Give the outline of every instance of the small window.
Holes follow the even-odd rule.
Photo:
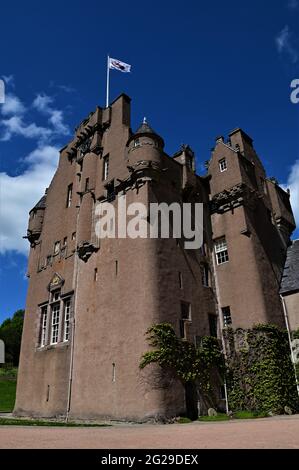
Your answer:
[[[48,317],[47,312],[47,306],[43,306],[41,310],[41,333],[40,342],[40,346],[43,347],[46,345],[46,338],[47,320]]]
[[[135,139],[134,142],[134,147],[136,147],[140,146],[140,140],[139,139]]]
[[[60,249],[60,241],[56,241],[54,244],[54,255],[57,255],[59,253]]]
[[[180,271],[178,274],[179,284],[179,288],[182,289],[183,289],[183,279],[182,274]]]
[[[227,162],[225,158],[224,158],[220,160],[219,163],[219,168],[221,172],[223,172],[227,170]]]
[[[60,303],[57,303],[52,306],[52,313],[51,332],[51,344],[57,344],[58,342],[59,329],[60,319]]]
[[[86,193],[89,189],[89,178],[86,178],[85,183],[85,191]]]
[[[67,244],[67,237],[64,237],[63,242],[63,243],[64,248]]]
[[[215,250],[217,262],[218,265],[223,264],[229,261],[229,259],[227,245],[225,237],[223,237],[215,241]]]
[[[202,264],[200,268],[201,270],[201,277],[202,285],[206,287],[209,287],[209,268],[207,264]]]
[[[72,240],[73,242],[76,238],[76,232],[73,232],[72,235]]]
[[[52,291],[51,296],[51,302],[55,302],[59,300],[60,298],[60,290],[58,289],[54,291]]]
[[[118,274],[118,262],[116,259],[115,264],[115,276],[119,275]]]
[[[181,302],[181,311],[180,330],[180,334],[181,338],[186,339],[187,339],[187,324],[190,324],[191,320],[191,307],[190,303],[185,302]]]
[[[70,299],[66,299],[64,303],[64,341],[68,341],[69,340],[70,332],[70,317],[71,305],[71,301]]]
[[[210,336],[217,337],[217,316],[214,314],[209,314],[208,319],[209,317],[209,324]]]
[[[103,159],[103,180],[107,180],[108,179],[109,171],[109,155],[106,155]]]
[[[67,197],[66,206],[67,208],[71,206],[72,200],[73,184],[70,184],[68,187],[67,193]]]
[[[230,308],[228,305],[227,307],[223,307],[222,309],[223,323],[224,327],[226,327],[232,324],[232,320],[231,315]]]
[[[96,267],[94,270],[94,281],[96,282],[98,279],[98,271]]]

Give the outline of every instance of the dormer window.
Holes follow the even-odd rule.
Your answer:
[[[140,140],[139,139],[135,139],[134,142],[134,147],[139,147],[140,145]]]
[[[219,166],[220,172],[223,172],[227,170],[227,163],[226,158],[224,158],[219,161]]]

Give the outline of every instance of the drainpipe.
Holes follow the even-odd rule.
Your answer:
[[[292,345],[292,341],[289,323],[288,313],[287,308],[284,297],[281,294],[280,297],[282,303],[284,314],[285,322],[287,330],[288,336],[289,345],[291,353],[291,357],[293,365],[295,378],[298,396],[299,396],[299,382],[296,368],[296,364],[293,350]]]
[[[74,263],[75,276],[73,286],[75,292],[73,306],[73,316],[72,320],[71,339],[71,352],[69,372],[68,389],[67,407],[66,412],[66,416],[65,421],[68,422],[69,418],[69,414],[71,405],[72,383],[73,378],[74,360],[74,356],[75,334],[76,321],[77,299],[78,292],[79,270],[80,263],[79,262],[79,258],[76,252],[74,254],[75,258]],[[77,245],[77,238],[75,242]]]
[[[217,273],[216,265],[214,247],[213,249],[212,256],[213,270],[214,272],[215,290],[217,307],[220,326],[220,330],[221,338],[222,345],[225,362],[226,364],[227,356],[226,349],[226,345],[224,340],[223,331],[224,326],[220,304],[220,292]],[[224,388],[225,394],[226,412],[227,416],[229,413],[229,405],[228,400],[227,385],[225,377],[224,378]]]

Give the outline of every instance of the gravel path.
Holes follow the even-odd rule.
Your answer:
[[[24,449],[33,448],[49,448],[53,449],[66,448],[72,449],[81,448],[111,449],[118,448],[197,448],[201,449],[230,448],[278,448],[299,449],[299,415],[287,417],[276,417],[265,419],[248,420],[212,423],[205,423],[197,422],[188,424],[158,425],[113,425],[112,427],[94,428],[25,427],[21,426],[0,426],[0,448],[20,448]]]

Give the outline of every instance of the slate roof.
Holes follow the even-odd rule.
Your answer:
[[[299,239],[294,241],[293,241],[292,245],[288,248],[287,252],[287,256],[281,282],[280,294],[285,295],[292,292],[299,290]]]
[[[135,133],[136,134],[145,134],[143,133],[152,134],[156,134],[156,133],[146,121],[145,118],[142,124],[141,124]]]

